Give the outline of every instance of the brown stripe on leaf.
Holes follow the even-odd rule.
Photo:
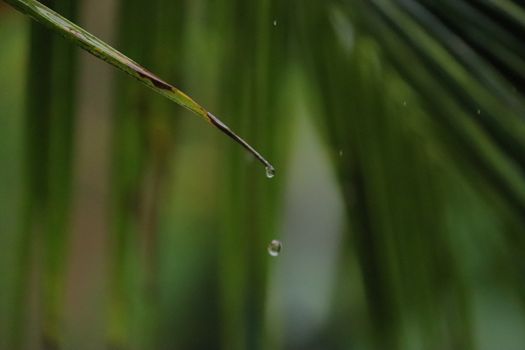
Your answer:
[[[156,87],[161,89],[170,91],[173,89],[171,85],[157,77],[151,73],[143,69],[137,69],[137,72],[141,78],[143,78],[147,79]]]
[[[268,169],[274,171],[274,167],[258,152],[243,139],[236,134],[226,125],[216,117],[212,114],[210,112],[206,112],[208,118],[211,123],[225,134],[227,135],[241,145],[253,155]]]

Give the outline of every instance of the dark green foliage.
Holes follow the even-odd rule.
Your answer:
[[[99,338],[111,349],[479,349],[523,347],[523,270],[525,195],[525,104],[522,93],[525,80],[525,10],[519,1],[421,0],[247,1],[119,0],[115,47],[199,99],[262,152],[277,167],[276,179],[271,179],[238,147],[193,121],[186,112],[123,75],[114,84],[110,178],[109,219],[107,250],[108,287],[97,296],[106,300],[95,313],[105,315]],[[0,282],[13,298],[0,301],[11,311],[0,319],[0,335],[9,335],[0,348],[64,348],[63,297],[66,276],[71,195],[75,107],[75,51],[63,40],[32,24],[29,49],[25,136],[24,198],[20,226],[16,239],[0,237],[0,242],[15,248],[16,266],[11,270],[12,282]],[[269,241],[281,238],[281,221],[300,219],[283,216],[287,181],[302,182],[301,178],[288,179],[289,149],[304,109],[309,113],[335,171],[347,227],[337,242],[336,277],[328,315],[298,342],[292,329],[311,310],[294,310],[294,302],[280,312],[296,312],[302,318],[289,320],[287,315],[270,315],[269,297],[276,284],[270,262],[300,253],[286,242],[280,258],[270,258],[265,249]],[[74,2],[56,2],[58,12],[74,18]],[[301,166],[306,178],[319,165],[307,162]],[[88,342],[74,337],[67,344],[81,349]],[[13,160],[0,153],[1,164],[16,164]],[[313,280],[302,287],[315,289],[317,281]],[[0,209],[9,201],[0,198]]]
[[[331,9],[317,8],[311,11],[319,22],[315,30],[309,27],[304,36],[309,38],[318,36],[324,39],[320,45],[312,47],[312,78],[320,85],[329,141],[335,151],[342,150],[344,157],[337,165],[347,206],[353,243],[362,271],[376,348],[474,348],[471,319],[475,287],[480,281],[467,270],[471,258],[460,248],[465,230],[475,237],[484,237],[479,225],[490,227],[495,220],[504,226],[499,231],[501,244],[523,245],[515,230],[523,225],[523,179],[521,165],[523,154],[523,101],[515,86],[524,78],[519,73],[522,63],[519,55],[522,45],[512,45],[520,31],[505,13],[495,13],[483,6],[454,1],[437,4],[423,1],[355,1]],[[522,268],[513,246],[507,246],[506,271]],[[345,28],[336,19],[350,19],[350,12],[355,17],[353,33],[337,33]],[[476,32],[481,22],[492,31],[483,36]],[[463,205],[474,190],[477,205]],[[345,35],[353,35],[352,48],[345,50]],[[507,283],[519,285],[519,277],[511,272]],[[494,49],[508,43],[505,53]],[[512,60],[512,67],[502,62],[507,59]],[[504,37],[505,41],[495,41],[496,36]],[[454,215],[459,210],[465,217]],[[485,256],[488,260],[501,258]],[[324,59],[328,51],[331,59]]]

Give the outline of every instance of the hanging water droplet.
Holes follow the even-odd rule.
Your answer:
[[[271,166],[267,166],[266,169],[266,177],[269,178],[273,178],[275,175],[275,169]]]
[[[279,255],[281,251],[283,246],[281,241],[277,240],[272,240],[269,244],[267,248],[268,252],[271,256],[275,257]]]
[[[274,20],[273,22],[273,26],[276,27],[277,25],[277,20]]]

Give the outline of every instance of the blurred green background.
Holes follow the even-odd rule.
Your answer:
[[[263,168],[234,143],[186,111],[91,56],[0,2],[0,349],[307,349],[525,349],[525,6],[521,0],[248,0],[112,0],[98,1],[52,0],[44,2],[194,97],[258,149],[277,167],[276,178],[266,179]],[[278,257],[269,256],[266,245],[273,239],[281,240],[284,248]]]

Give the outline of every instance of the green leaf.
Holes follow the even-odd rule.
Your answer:
[[[269,173],[274,173],[274,167],[258,152],[248,143],[232,131],[229,127],[183,92],[155,75],[137,63],[90,33],[63,17],[59,14],[35,0],[4,0],[9,4],[21,12],[29,16],[59,33],[93,55],[103,60],[135,78],[153,90],[193,112],[217,128],[242,146],[259,160],[266,168]]]

